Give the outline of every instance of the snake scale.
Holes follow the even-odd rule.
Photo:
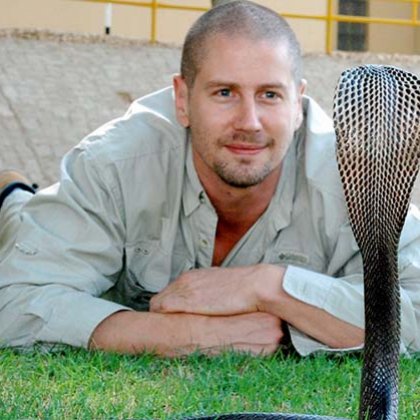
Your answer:
[[[362,255],[365,297],[365,340],[359,415],[359,420],[394,420],[398,418],[398,374],[400,339],[400,294],[398,276],[398,243],[410,203],[411,193],[420,167],[420,79],[415,75],[392,66],[365,65],[346,70],[341,76],[336,89],[333,120],[337,138],[336,154],[351,226]],[[299,420],[339,419],[335,417],[311,415],[272,413],[232,413],[189,418],[184,420]]]

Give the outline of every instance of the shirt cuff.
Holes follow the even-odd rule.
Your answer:
[[[65,293],[58,297],[56,296],[52,305],[45,305],[40,306],[32,305],[29,309],[29,314],[39,317],[44,321],[43,327],[37,332],[34,341],[50,342],[67,344],[72,346],[88,348],[90,338],[94,330],[104,319],[117,312],[124,310],[133,310],[122,305],[99,298],[93,297],[84,293],[72,292],[70,293]]]

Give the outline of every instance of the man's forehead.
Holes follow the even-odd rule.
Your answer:
[[[202,44],[203,50],[208,49],[217,49],[219,44],[223,43],[223,44],[228,46],[230,45],[234,46],[238,44],[249,44],[254,45],[256,50],[258,45],[264,45],[272,47],[273,49],[282,48],[288,49],[289,45],[287,38],[278,36],[272,37],[265,37],[253,35],[252,33],[240,32],[242,33],[237,33],[221,32],[223,33],[212,34],[207,36]]]
[[[198,70],[209,65],[217,66],[221,64],[234,66],[239,65],[243,62],[248,62],[248,65],[254,67],[258,65],[278,64],[282,67],[290,65],[293,61],[287,41],[282,40],[260,39],[255,40],[252,38],[244,36],[229,38],[220,34],[208,40],[204,45],[204,48],[200,51],[197,64]],[[252,62],[248,59],[252,57]]]
[[[232,73],[247,79],[254,77],[258,78],[262,77],[261,82],[265,84],[278,85],[285,83],[284,77],[286,73],[291,72],[292,66],[292,58],[284,42],[268,42],[265,40],[258,40],[256,43],[245,37],[233,39],[229,39],[218,37],[218,39],[214,38],[207,43],[207,47],[201,52],[201,56],[197,68],[197,76],[205,74],[205,79],[211,79],[211,83],[221,82],[221,81],[234,83],[238,82],[232,77]]]

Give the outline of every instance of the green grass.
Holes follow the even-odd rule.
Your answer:
[[[307,358],[278,355],[274,357],[260,358],[229,353],[213,358],[198,355],[183,359],[168,360],[149,355],[136,357],[102,353],[68,348],[54,353],[45,353],[38,351],[19,353],[12,350],[0,350],[0,419],[40,418],[49,419],[178,419],[185,415],[217,413],[236,411],[267,411],[313,413],[341,416],[355,419],[357,414],[361,360],[355,355],[337,357],[319,356]],[[400,419],[417,419],[420,412],[420,364],[418,359],[403,359],[401,364],[400,409]]]

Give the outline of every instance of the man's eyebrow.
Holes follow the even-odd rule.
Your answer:
[[[205,88],[210,88],[223,87],[221,86],[227,87],[231,87],[236,88],[234,87],[239,87],[239,84],[225,80],[226,81],[220,80],[211,80],[205,84]]]
[[[287,90],[287,86],[283,83],[280,82],[276,83],[271,83],[260,85],[259,88],[261,90],[275,89],[278,90]]]
[[[211,80],[205,84],[205,88],[208,89],[222,87],[236,88],[240,88],[241,86],[240,84],[226,80]],[[284,83],[280,82],[275,82],[271,83],[265,83],[257,86],[257,90],[277,89],[278,90],[287,90],[287,86]]]

